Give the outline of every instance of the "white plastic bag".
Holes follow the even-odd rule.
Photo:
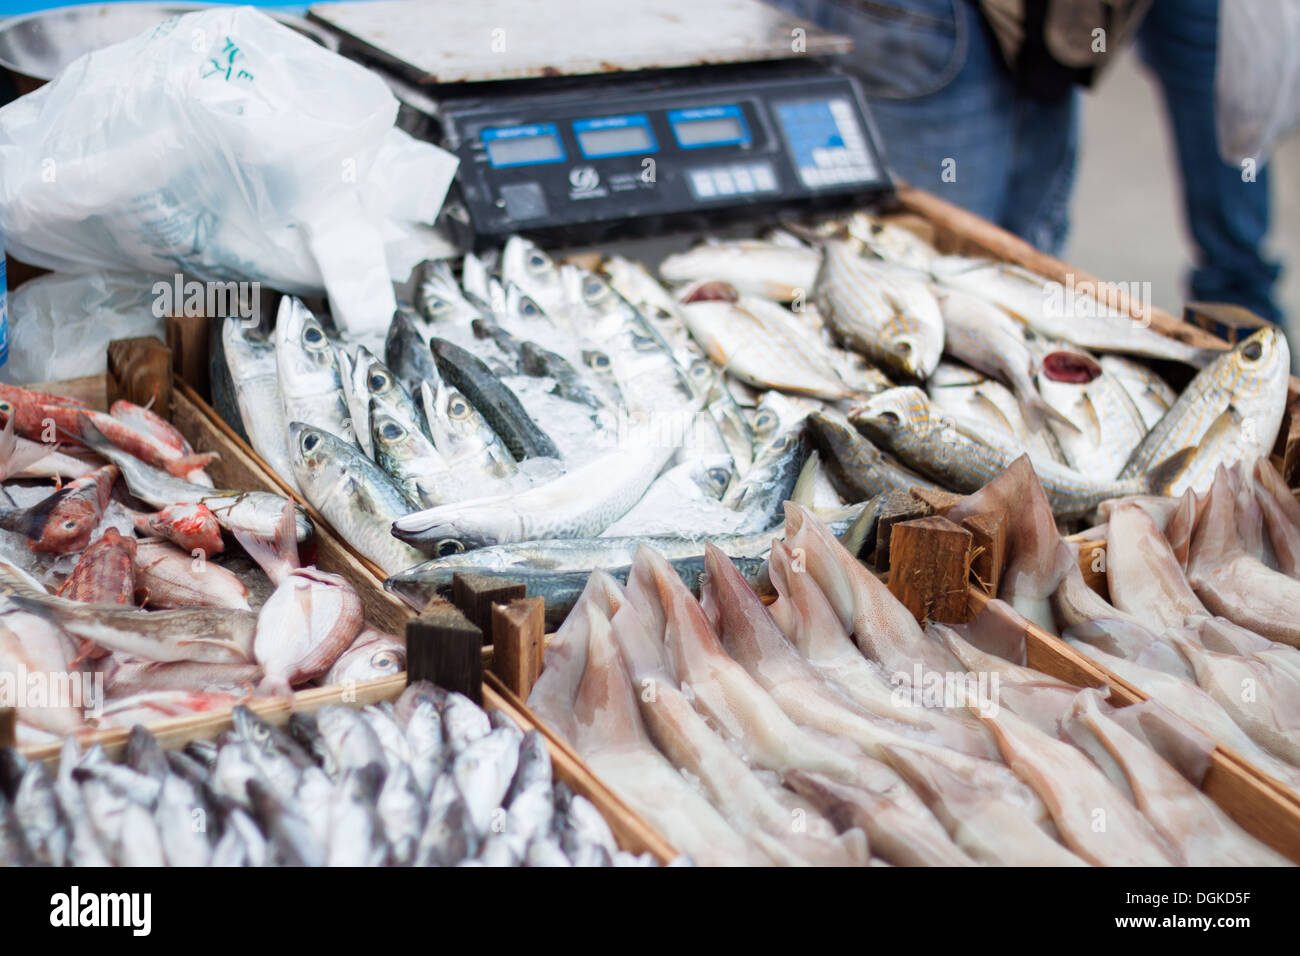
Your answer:
[[[10,359],[0,372],[6,382],[22,384],[58,380],[105,372],[107,344],[114,339],[153,335],[164,337],[164,319],[156,314],[155,278],[137,273],[96,272],[85,274],[51,274],[32,279],[10,293]]]
[[[1215,85],[1216,132],[1222,160],[1234,166],[1249,158],[1259,163],[1266,162],[1276,144],[1300,124],[1300,4],[1293,0],[1234,0],[1221,3]]]
[[[456,158],[393,127],[398,104],[381,78],[250,7],[225,7],[170,18],[148,33],[77,59],[48,84],[0,110],[0,222],[14,258],[56,270],[125,269],[214,280],[255,280],[289,293],[328,296],[337,323],[360,332],[389,323],[395,304],[391,281],[406,279],[415,262],[385,243],[408,235],[411,223],[432,223],[456,169]]]

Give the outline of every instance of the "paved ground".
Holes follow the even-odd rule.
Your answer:
[[[1130,52],[1101,82],[1100,87],[1086,97],[1081,163],[1072,206],[1073,229],[1064,259],[1100,277],[1116,281],[1150,281],[1154,304],[1179,314],[1185,295],[1185,277],[1192,251],[1182,222],[1171,140],[1153,83]],[[1272,252],[1284,265],[1280,294],[1281,305],[1288,317],[1294,367],[1300,371],[1300,135],[1293,135],[1272,157],[1273,217]]]

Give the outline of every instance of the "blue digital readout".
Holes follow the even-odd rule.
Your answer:
[[[490,164],[495,168],[563,162],[567,155],[555,124],[546,123],[484,129],[480,135],[488,154]]]
[[[674,110],[668,111],[667,116],[679,146],[683,149],[690,149],[730,145],[749,145],[750,133],[740,107],[736,105],[717,106]]]
[[[580,149],[584,157],[588,159],[653,153],[657,151],[657,143],[647,117],[644,113],[579,120],[573,122],[573,129]]]

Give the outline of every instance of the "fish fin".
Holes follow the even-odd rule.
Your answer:
[[[1016,393],[1024,417],[1031,430],[1037,432],[1042,430],[1049,422],[1074,434],[1081,434],[1082,430],[1069,418],[1044,400],[1040,394],[1035,391],[1031,394]]]
[[[32,541],[39,540],[53,510],[67,497],[75,492],[74,485],[70,484],[53,492],[39,502],[25,509],[0,508],[0,528],[22,534]]]
[[[278,584],[292,571],[301,566],[296,533],[296,511],[292,501],[286,501],[281,518],[277,524],[273,541],[269,541],[263,536],[231,527],[231,532],[250,557],[264,570],[274,583]]]
[[[790,499],[806,507],[812,507],[815,483],[820,463],[819,451],[813,450],[805,463],[791,492]]]
[[[999,406],[986,395],[977,390],[974,393],[974,400],[984,406],[986,411],[995,416],[1005,431],[1012,435],[1017,434],[1017,431],[1013,425],[1006,417]]]
[[[854,520],[839,538],[840,542],[854,557],[859,557],[867,544],[874,543],[876,526],[880,513],[883,500],[881,495],[867,502]]]
[[[71,438],[78,441],[112,461],[114,455],[121,454],[121,449],[109,440],[92,421],[89,414],[82,412],[77,415],[80,435],[68,435]]]
[[[1213,348],[1201,348],[1192,353],[1188,358],[1188,363],[1194,367],[1202,369],[1225,354],[1225,350]]]
[[[1144,476],[1144,484],[1150,494],[1168,496],[1173,485],[1182,475],[1194,459],[1199,450],[1199,446],[1188,446],[1167,457]]]

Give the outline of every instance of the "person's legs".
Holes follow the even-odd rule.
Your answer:
[[[1170,119],[1182,178],[1182,195],[1187,224],[1196,247],[1196,261],[1189,280],[1189,295],[1194,299],[1239,304],[1272,321],[1280,322],[1283,316],[1273,297],[1280,266],[1264,258],[1263,244],[1269,228],[1269,178],[1266,166],[1258,169],[1253,181],[1244,180],[1242,168],[1223,163],[1217,148],[1214,114],[1214,81],[1217,50],[1219,0],[1162,0],[1153,4],[1137,38],[1141,55],[1158,80]]]
[[[855,52],[839,59],[840,65],[860,78],[891,169],[900,177],[1010,230],[1048,252],[1058,251],[1066,236],[1068,195],[1072,184],[1077,141],[1075,94],[1050,105],[1031,101],[1015,87],[991,31],[973,4],[963,0],[874,0],[870,4],[831,0],[774,0],[777,5],[826,27],[853,36]]]

